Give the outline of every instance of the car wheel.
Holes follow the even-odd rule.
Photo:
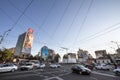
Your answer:
[[[79,71],[79,74],[82,74],[82,71]]]
[[[116,71],[115,73],[116,75],[120,75],[120,72]]]
[[[11,72],[15,72],[15,69],[12,69]]]

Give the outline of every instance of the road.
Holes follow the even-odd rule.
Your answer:
[[[11,73],[12,72],[6,73],[0,73],[0,80],[120,80],[120,76],[115,76],[114,73],[113,73],[110,71],[92,71],[91,75],[82,75],[74,73],[72,73],[69,66],[63,66],[62,68],[50,69],[52,68],[41,69],[26,71],[18,71]]]

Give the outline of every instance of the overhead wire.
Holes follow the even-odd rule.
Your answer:
[[[5,37],[9,34],[10,31],[12,31],[14,27],[14,29],[17,24],[21,18],[33,2],[34,0],[31,0],[30,2],[24,10],[21,15],[18,17],[18,19],[16,20],[12,27],[3,33],[2,39],[0,40],[0,42],[2,42],[4,38]],[[3,11],[4,14],[6,12],[1,9]],[[7,15],[11,19],[12,18]],[[6,33],[7,32],[7,33]],[[6,33],[6,34],[5,34]]]
[[[72,21],[67,31],[66,32],[62,41],[61,44],[62,45],[68,35],[69,32],[72,27],[73,24],[80,10],[81,9],[84,2],[84,0],[81,1],[83,2],[80,2],[80,5],[74,16]]]
[[[103,36],[109,33],[119,29],[120,27],[120,26],[119,26],[115,28],[107,31],[98,35],[95,36],[90,38],[91,39],[87,39],[86,42],[90,40],[94,39],[98,37]]]
[[[56,3],[56,0],[54,0],[54,1],[51,7],[50,7],[48,12],[42,23],[39,27],[40,30],[39,31],[42,29],[44,31],[48,34],[48,32],[46,32],[43,28],[43,26],[45,23],[50,14],[54,7]],[[39,33],[38,32],[38,34],[39,34]]]
[[[3,10],[0,6],[0,11],[4,14],[5,14],[13,23],[14,21],[11,16],[8,15],[5,10]]]
[[[39,28],[39,31],[42,29],[48,36],[51,40],[52,38],[52,37],[48,32],[44,30],[43,26],[45,23],[45,22],[50,14],[55,5],[56,1],[57,0],[54,0],[54,1],[48,12],[46,17],[44,19],[41,25],[40,26],[31,18],[25,14],[23,15],[26,17],[34,24]],[[11,5],[20,12],[23,12],[18,8],[9,0],[8,0]],[[57,41],[55,40],[54,39],[52,40],[56,42],[56,45],[57,44],[59,45],[59,42],[58,44]],[[38,32],[37,31],[37,33],[38,33]]]
[[[77,40],[81,31],[81,30],[85,23],[87,19],[87,17],[89,13],[93,3],[93,0],[91,0],[90,4],[87,11],[82,23],[80,26],[77,34],[74,41],[73,46],[75,46]]]
[[[0,7],[0,11],[5,15],[14,23],[15,22],[12,17],[8,15],[6,11],[1,8]],[[11,29],[10,27],[7,31],[11,30]],[[14,25],[9,25],[12,26]],[[24,27],[20,27],[22,28]],[[23,30],[24,29],[22,29],[22,30]]]
[[[31,0],[29,4],[27,6],[23,11],[22,13],[15,22],[13,26],[14,27],[9,28],[12,30],[14,28],[21,18],[25,13],[29,7],[30,7],[34,0]],[[8,0],[8,1],[9,1],[10,0]]]
[[[79,41],[84,41],[88,40],[93,37],[99,35],[99,34],[104,32],[118,25],[120,25],[120,22],[117,23],[104,29],[98,32],[96,32],[96,33],[84,38],[78,41],[81,42]]]
[[[63,19],[63,18],[65,15],[71,2],[71,0],[69,0],[67,6],[66,4],[66,8],[65,8],[63,13],[58,23],[53,31],[52,36],[53,38],[55,34],[56,34],[57,30],[59,27]]]

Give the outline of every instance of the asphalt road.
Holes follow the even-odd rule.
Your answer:
[[[63,66],[62,68],[51,69],[51,68],[44,69],[40,69],[28,71],[18,71],[11,73],[12,72],[6,73],[0,73],[0,80],[120,80],[120,76],[115,76],[114,73],[113,73],[110,71],[92,71],[91,75],[82,75],[74,73],[71,72],[70,67],[68,64],[67,66]]]

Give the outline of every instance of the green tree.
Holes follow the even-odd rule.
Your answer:
[[[68,55],[66,53],[63,57],[64,59],[68,59]]]
[[[58,62],[59,61],[60,55],[58,54],[56,54],[54,60],[56,62]]]
[[[3,48],[5,49],[0,50],[0,52],[2,55],[0,59],[2,60],[2,62],[12,61],[11,60],[13,56],[13,52],[12,54],[9,49]]]

